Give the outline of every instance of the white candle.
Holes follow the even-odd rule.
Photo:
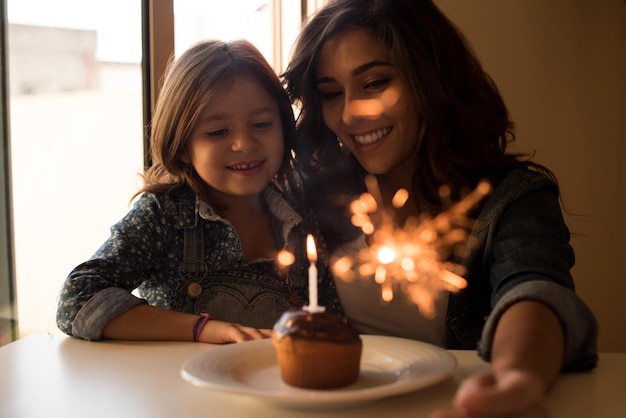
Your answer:
[[[306,242],[307,250],[307,257],[310,262],[308,273],[309,299],[309,305],[303,308],[311,313],[322,312],[326,309],[322,306],[318,306],[318,291],[317,287],[318,277],[318,273],[316,265],[317,257],[315,242],[312,235],[308,233]]]

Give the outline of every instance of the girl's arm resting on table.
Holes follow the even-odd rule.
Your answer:
[[[194,333],[194,327],[200,316],[161,308],[149,305],[146,301],[133,295],[125,289],[111,287],[98,292],[85,304],[78,311],[72,321],[69,316],[77,309],[72,307],[65,310],[63,303],[59,311],[60,324],[64,324],[68,334],[78,338],[89,340],[99,340],[103,338],[125,340],[154,340],[193,341]],[[266,337],[270,336],[270,330],[258,330],[254,328],[217,320],[210,320],[204,326],[199,335],[199,342],[218,343],[238,342]],[[65,303],[74,306],[70,300]]]
[[[134,307],[110,320],[105,326],[102,332],[103,338],[122,340],[146,340],[193,341],[193,333],[194,327],[200,316],[161,308],[143,304]],[[222,343],[239,342],[256,339],[264,338],[269,336],[269,330],[261,330],[232,323],[216,320],[209,320],[199,333],[199,341],[209,343]]]
[[[74,337],[93,341],[101,339],[104,326],[113,318],[138,305],[147,304],[145,300],[134,296],[130,291],[117,287],[108,287],[92,294],[88,291],[82,291],[82,285],[68,286],[66,281],[57,312],[57,324],[62,331]],[[89,297],[86,301],[82,300]]]

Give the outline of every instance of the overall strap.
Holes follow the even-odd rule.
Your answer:
[[[195,299],[202,293],[202,288],[201,283],[208,274],[208,266],[204,260],[204,223],[199,221],[193,228],[185,228],[184,232],[183,255],[183,260],[178,269],[179,275],[184,281],[188,283],[187,293],[190,298]]]

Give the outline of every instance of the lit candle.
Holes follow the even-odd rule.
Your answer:
[[[310,262],[310,265],[308,271],[309,299],[309,305],[304,307],[304,309],[312,313],[321,312],[325,311],[325,307],[318,306],[317,284],[318,280],[318,273],[316,265],[317,257],[315,242],[312,235],[308,233],[306,242],[307,250],[307,257]]]

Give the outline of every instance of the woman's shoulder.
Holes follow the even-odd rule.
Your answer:
[[[515,190],[521,193],[525,193],[537,189],[548,188],[556,190],[558,193],[558,187],[554,180],[546,174],[540,171],[526,167],[520,167],[510,170],[497,187],[504,189],[510,189]]]
[[[496,183],[492,185],[492,192],[487,201],[493,204],[506,205],[519,198],[535,191],[542,190],[552,191],[558,198],[559,189],[555,181],[546,174],[536,170],[524,167],[519,167],[511,170]]]
[[[559,189],[557,183],[549,176],[536,170],[519,167],[511,170],[496,183],[492,185],[492,192],[485,199],[480,209],[480,213],[477,219],[477,225],[490,222],[500,217],[507,209],[521,199],[526,197],[531,198],[532,195],[546,199],[558,201],[559,195]]]

